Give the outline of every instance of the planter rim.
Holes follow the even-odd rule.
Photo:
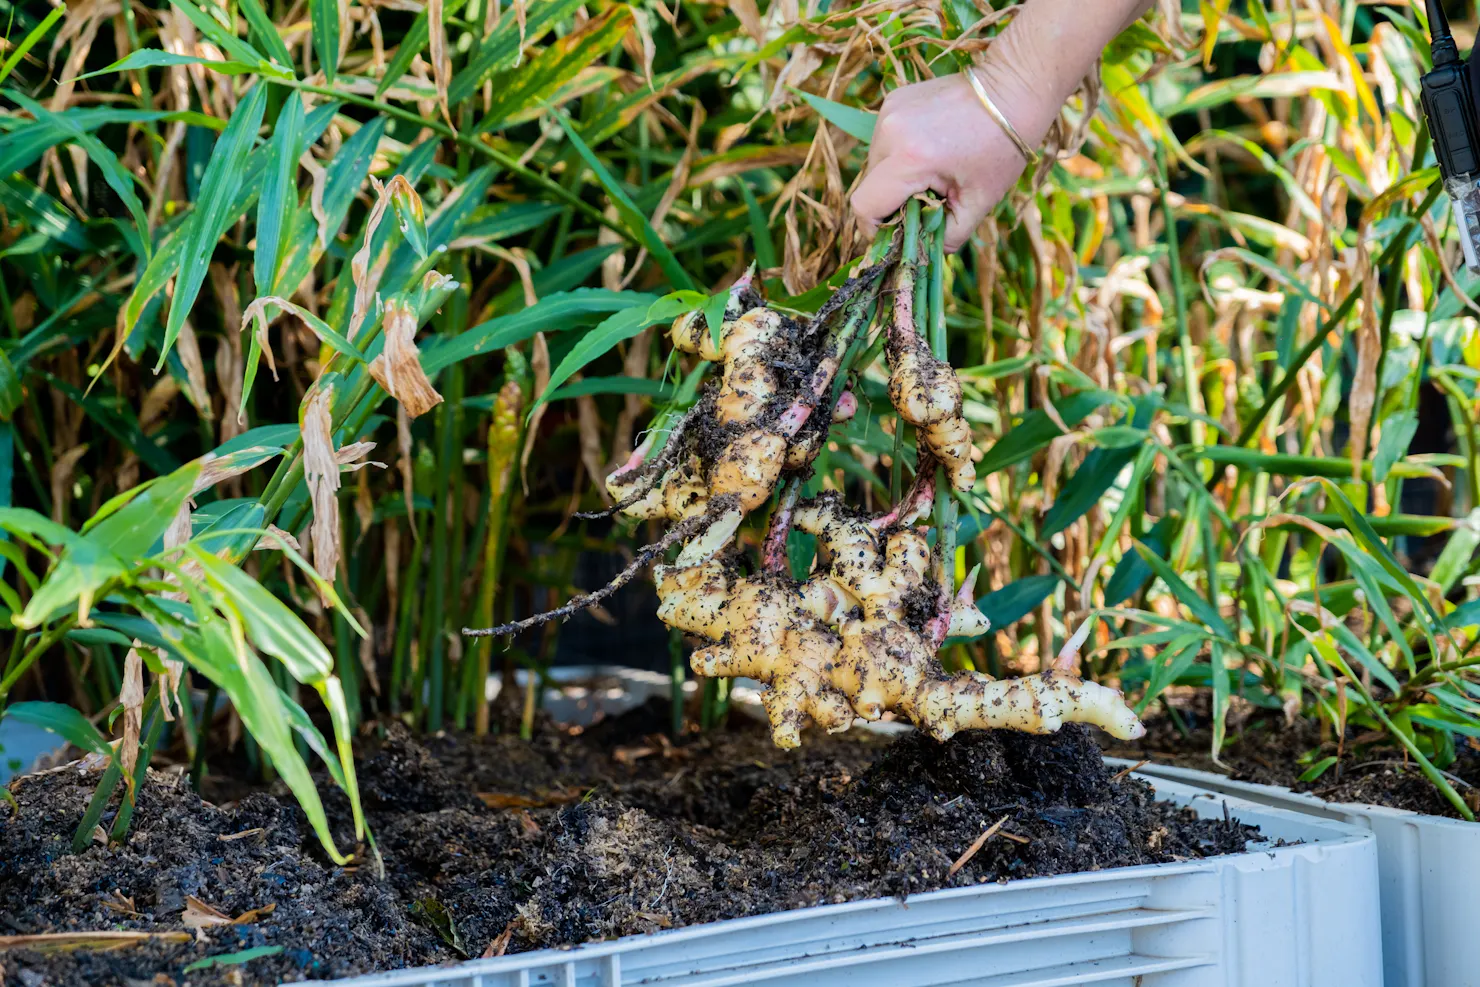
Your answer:
[[[1154,761],[1144,763],[1117,757],[1105,757],[1106,763],[1120,768],[1136,766],[1135,773],[1169,780],[1198,788],[1206,788],[1236,796],[1251,796],[1276,797],[1282,802],[1298,803],[1301,811],[1317,812],[1337,821],[1354,811],[1406,820],[1420,820],[1426,825],[1474,830],[1480,823],[1371,803],[1329,801],[1307,793],[1297,792],[1284,786],[1236,780],[1215,772],[1164,764]]]

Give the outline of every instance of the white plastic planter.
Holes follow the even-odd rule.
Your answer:
[[[1076,983],[1134,987],[1378,987],[1382,984],[1375,843],[1371,833],[1337,822],[1202,792],[1168,781],[1150,778],[1161,798],[1190,806],[1204,817],[1230,817],[1257,826],[1270,842],[1242,854],[1178,863],[1115,869],[934,892],[901,899],[874,899],[712,923],[567,949],[545,950],[445,967],[406,970],[335,981],[337,987],[573,987],[779,985],[845,984],[849,987],[970,984],[992,987],[1057,987]]]
[[[1480,983],[1480,965],[1474,950],[1480,919],[1480,824],[1375,805],[1330,802],[1281,787],[1234,781],[1214,773],[1148,763],[1137,770],[1141,774],[1320,819],[1338,821],[1370,831],[1376,838],[1381,908],[1385,987],[1474,987]]]
[[[59,749],[59,738],[54,734],[39,727],[9,719],[0,721],[0,785],[7,784],[12,777],[33,771],[45,756],[53,754]]]

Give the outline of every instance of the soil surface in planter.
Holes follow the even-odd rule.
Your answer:
[[[0,799],[0,936],[102,930],[175,933],[112,951],[0,948],[0,967],[6,985],[263,984],[337,976],[576,943],[804,906],[1038,876],[1241,852],[1255,831],[1157,802],[1144,782],[1111,776],[1089,731],[1073,726],[1052,737],[971,732],[942,745],[913,733],[892,742],[857,731],[834,738],[810,733],[799,751],[776,750],[764,730],[733,715],[730,729],[672,744],[662,737],[668,706],[654,703],[573,734],[549,725],[535,738],[446,736],[415,739],[394,723],[366,737],[358,765],[365,806],[385,867],[384,880],[366,855],[350,869],[330,865],[290,795],[230,785],[208,788],[203,802],[176,771],[150,772],[124,845],[70,853],[71,836],[98,777],[74,765],[13,781],[14,806]],[[342,848],[350,845],[348,803],[335,791],[326,800]],[[271,955],[185,973],[187,964],[264,947]],[[999,830],[952,874],[953,862],[999,820]],[[193,916],[201,931],[180,936]]]
[[[1348,738],[1341,760],[1312,781],[1300,781],[1300,776],[1314,760],[1339,753],[1335,741],[1321,736],[1319,724],[1305,717],[1288,726],[1280,713],[1256,712],[1236,730],[1231,729],[1217,764],[1211,757],[1211,726],[1206,702],[1178,708],[1186,734],[1166,715],[1147,717],[1147,735],[1135,742],[1121,742],[1098,733],[1107,754],[1138,761],[1143,759],[1216,773],[1234,780],[1279,786],[1334,802],[1373,804],[1459,819],[1461,814],[1427,778],[1401,747],[1363,746],[1355,735]],[[1445,769],[1459,795],[1480,813],[1480,750],[1461,745],[1456,761]],[[1315,751],[1314,758],[1303,757]]]

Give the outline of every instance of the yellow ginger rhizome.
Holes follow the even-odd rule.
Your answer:
[[[548,613],[467,635],[511,634],[597,603],[677,547],[676,556],[655,569],[662,621],[706,642],[691,657],[693,671],[706,676],[753,678],[767,685],[762,699],[777,746],[795,748],[808,721],[833,732],[893,711],[942,741],[963,729],[1009,729],[1048,734],[1067,722],[1091,723],[1124,740],[1145,731],[1118,691],[1074,676],[1071,655],[1042,674],[1000,681],[972,671],[947,675],[935,656],[945,640],[975,638],[989,629],[972,598],[976,571],[953,590],[955,510],[951,492],[966,492],[976,481],[960,383],[944,357],[942,210],[912,202],[895,230],[881,234],[860,266],[809,321],[767,307],[750,272],[733,286],[717,333],[699,310],[679,317],[668,332],[673,348],[710,362],[716,370],[687,411],[669,411],[605,484],[616,505],[602,513],[671,522],[665,536],[641,550],[612,584]],[[837,492],[799,497],[832,425],[852,418],[859,406],[849,384],[878,341],[890,365],[887,392],[898,418],[915,428],[915,479],[889,512],[872,518],[850,509]],[[741,550],[736,537],[746,516],[775,501],[758,561]],[[792,576],[786,544],[794,528],[816,538],[816,560],[804,580]]]

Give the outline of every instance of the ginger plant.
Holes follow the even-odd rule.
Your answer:
[[[690,658],[695,673],[713,677],[749,677],[766,684],[763,702],[777,746],[796,747],[808,721],[832,732],[894,711],[942,741],[963,729],[1012,729],[1036,733],[1054,732],[1065,722],[1093,723],[1120,739],[1136,738],[1145,731],[1118,691],[1074,676],[1071,656],[1038,675],[1002,681],[971,671],[947,675],[935,655],[948,637],[971,638],[989,629],[971,598],[975,572],[957,593],[953,586],[955,507],[951,493],[968,491],[975,482],[970,429],[962,414],[962,386],[944,356],[943,209],[911,202],[895,229],[882,233],[857,271],[807,323],[766,306],[750,272],[731,288],[720,327],[712,328],[701,311],[680,315],[669,331],[674,348],[720,365],[718,376],[657,446],[655,433],[606,479],[616,513],[673,524],[608,586],[550,612],[494,628],[464,631],[475,636],[515,633],[598,602],[678,545],[677,557],[655,571],[662,621],[708,642]],[[833,423],[852,417],[858,403],[846,386],[850,354],[875,352],[867,339],[876,314],[887,300],[889,313],[879,331],[889,366],[888,393],[898,428],[914,426],[918,465],[912,486],[887,513],[871,518],[850,509],[834,491],[803,501],[797,496]],[[782,483],[786,489],[772,515],[760,566],[747,575],[735,540],[744,518],[768,502]],[[786,543],[792,527],[816,537],[819,558],[808,578],[798,581],[787,571]],[[937,536],[933,548],[920,521],[932,515]]]

